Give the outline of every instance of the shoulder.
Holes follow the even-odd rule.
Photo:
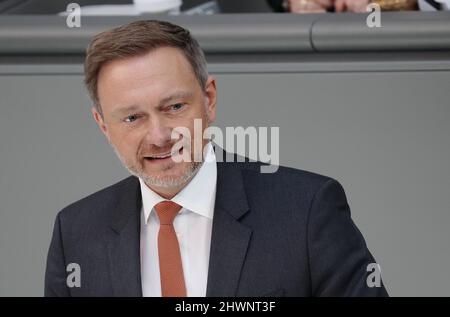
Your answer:
[[[92,221],[104,219],[119,203],[124,196],[128,194],[132,194],[138,190],[139,190],[139,182],[137,178],[133,176],[130,176],[114,184],[100,190],[68,205],[59,212],[57,217],[59,218],[61,222],[66,222],[74,223],[75,220],[82,222],[86,220]]]
[[[241,172],[247,183],[253,185],[260,184],[264,186],[268,186],[274,190],[283,190],[294,194],[307,193],[313,194],[330,183],[339,183],[331,177],[316,172],[285,166],[276,166],[276,170],[272,172],[263,172],[263,167],[268,165],[259,161],[257,162],[247,162],[240,165]]]
[[[311,171],[284,166],[277,166],[273,172],[266,173],[262,172],[262,167],[269,165],[259,161],[251,161],[246,158],[246,162],[237,162],[223,163],[223,169],[227,170],[227,165],[229,170],[235,169],[239,170],[243,180],[247,198],[250,202],[262,206],[271,206],[276,202],[282,201],[286,206],[294,206],[303,210],[309,210],[311,206],[316,199],[323,199],[322,192],[339,192],[338,196],[345,197],[344,191],[340,183],[334,178]],[[221,174],[227,174],[226,172]]]
[[[228,176],[230,174],[234,174],[237,169],[248,183],[255,183],[251,185],[261,184],[266,185],[270,184],[275,185],[277,184],[297,188],[306,188],[315,189],[322,186],[329,181],[334,179],[330,177],[311,171],[279,165],[271,165],[260,161],[250,160],[248,157],[239,155],[235,153],[228,152],[224,151],[219,153],[218,167],[220,171],[224,176]]]
[[[261,173],[261,168],[266,163],[251,161],[235,162],[223,163],[221,175],[232,180],[227,182],[227,186],[234,186],[238,179],[242,180],[246,201],[251,212],[246,215],[246,223],[254,229],[258,228],[259,232],[264,231],[277,232],[281,235],[288,231],[291,236],[296,236],[300,239],[305,239],[301,235],[307,232],[308,225],[312,214],[316,217],[320,216],[324,219],[329,216],[336,217],[335,211],[340,209],[346,202],[344,190],[338,181],[331,177],[314,172],[285,166],[278,166],[277,170],[272,173]]]

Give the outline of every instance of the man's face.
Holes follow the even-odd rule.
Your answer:
[[[196,172],[201,163],[194,161],[194,151],[190,151],[192,161],[176,163],[170,156],[161,160],[153,156],[163,156],[171,151],[173,146],[179,139],[171,139],[172,130],[177,127],[189,128],[191,138],[183,149],[174,155],[182,155],[190,145],[193,150],[194,138],[203,138],[194,134],[194,119],[202,119],[202,131],[215,119],[216,93],[215,80],[210,76],[203,91],[187,59],[179,49],[170,47],[162,47],[144,55],[111,61],[103,66],[98,77],[98,94],[103,117],[93,107],[92,111],[95,119],[122,162],[131,173],[141,178],[155,190],[164,192],[183,187]],[[203,147],[209,140],[201,140]]]

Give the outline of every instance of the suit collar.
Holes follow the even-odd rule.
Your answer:
[[[217,163],[217,188],[215,210],[213,221],[208,278],[207,291],[206,296],[210,297],[225,296],[237,296],[240,278],[252,232],[250,228],[239,221],[249,210],[244,181],[241,169],[240,167],[242,163],[237,163],[224,162],[225,157],[232,158],[236,161],[236,155],[231,155],[220,149],[217,149],[222,151],[223,157],[222,161]]]
[[[138,297],[142,296],[140,261],[140,220],[141,198],[138,178],[131,176],[125,180],[125,185],[120,190],[120,198],[115,208],[112,212],[111,235],[108,239],[107,246],[112,285],[114,296],[127,296]]]
[[[140,212],[142,204],[142,200],[140,192],[139,180],[135,176],[131,176],[123,181],[124,185],[117,194],[121,196],[119,199],[116,206],[112,212],[111,228],[118,234],[123,230],[130,220],[132,218],[140,215]]]
[[[215,145],[214,148],[217,154],[216,156],[217,160],[217,183],[216,202],[216,206],[221,208],[237,220],[243,216],[249,209],[244,182],[242,172],[240,167],[242,163],[232,163],[237,161],[237,154],[229,153]]]

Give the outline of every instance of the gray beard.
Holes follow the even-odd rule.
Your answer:
[[[163,188],[173,188],[179,187],[183,185],[193,178],[200,168],[204,162],[191,162],[188,169],[180,176],[176,177],[157,177],[148,175],[143,171],[136,167],[132,165],[127,164],[126,160],[122,157],[115,147],[111,143],[111,145],[122,164],[129,172],[131,174],[142,179],[148,186],[152,186],[151,185]]]
[[[125,165],[128,171],[133,175],[137,177],[142,178],[145,183],[150,186],[151,185],[163,188],[170,188],[179,187],[183,185],[189,181],[198,171],[202,165],[202,162],[192,162],[189,167],[181,176],[175,177],[155,177],[145,174],[144,172],[138,171],[130,167]]]

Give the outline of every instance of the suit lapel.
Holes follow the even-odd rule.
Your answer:
[[[252,230],[238,221],[249,210],[239,163],[235,163],[217,162],[217,179],[216,200],[213,221],[210,255],[207,289],[206,296],[210,297],[227,296],[236,296],[241,272],[245,259]]]
[[[119,202],[116,208],[112,211],[113,219],[111,226],[112,232],[107,244],[112,285],[114,296],[129,296],[138,297],[142,296],[140,264],[140,221],[141,197],[138,178],[131,176],[126,184]]]

